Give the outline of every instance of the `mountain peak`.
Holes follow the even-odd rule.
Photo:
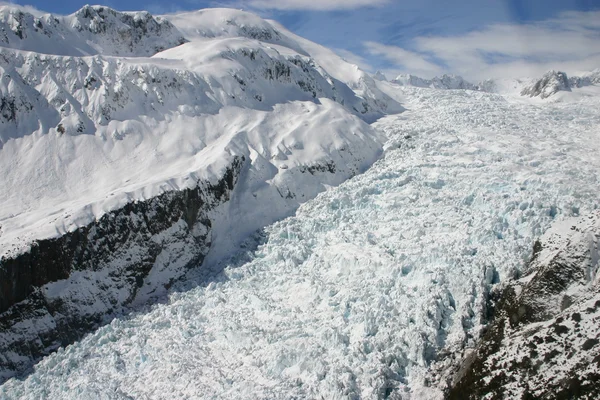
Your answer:
[[[383,72],[378,70],[373,76],[373,79],[380,81],[387,81],[387,78]]]
[[[534,82],[530,85],[526,87],[521,91],[521,95],[532,97],[539,97],[543,99],[551,96],[560,91],[571,91],[571,86],[566,73],[559,71],[551,70],[546,73],[539,79]]]

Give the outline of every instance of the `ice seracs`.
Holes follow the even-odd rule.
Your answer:
[[[384,134],[386,153],[373,167],[301,206],[295,215],[275,224],[245,243],[242,251],[213,273],[200,276],[169,300],[131,318],[121,318],[43,360],[26,380],[11,380],[0,388],[0,395],[9,399],[49,397],[60,399],[101,397],[110,388],[117,398],[293,398],[441,399],[446,382],[461,362],[463,352],[473,350],[489,322],[489,293],[511,278],[525,272],[537,239],[555,223],[580,215],[585,218],[598,210],[599,97],[583,97],[571,102],[543,102],[469,90],[438,90],[400,86],[378,81],[379,89],[404,101],[408,112],[380,119],[373,126]],[[561,237],[576,245],[573,260],[586,252],[590,232],[596,234],[598,224],[576,223],[578,230]],[[582,337],[573,342],[596,352],[591,332],[599,309],[581,316]],[[330,166],[322,165],[292,176],[293,180],[327,171]],[[571,328],[576,323],[565,308],[565,320],[557,324]],[[508,359],[518,361],[523,347],[515,347]],[[548,305],[563,303],[560,295],[551,295]],[[582,275],[572,283],[593,283]],[[556,328],[543,325],[539,337]],[[558,377],[562,363],[550,364]],[[558,344],[541,345],[551,353]],[[580,303],[583,309],[594,308],[594,303]],[[546,247],[552,255],[553,244]]]

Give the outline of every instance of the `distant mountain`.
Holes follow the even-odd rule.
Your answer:
[[[569,83],[572,88],[579,88],[587,86],[596,85],[600,85],[600,68],[587,73],[580,76],[569,77]]]
[[[383,72],[379,71],[378,71],[373,75],[373,79],[380,81],[387,81],[387,78]]]
[[[503,94],[513,94],[531,97],[538,97],[544,99],[548,98],[560,92],[569,92],[574,88],[579,88],[596,85],[600,85],[600,68],[581,76],[568,77],[566,73],[558,71],[549,71],[538,79],[489,79],[476,84],[472,84],[459,76],[453,75],[444,75],[430,79],[425,79],[409,74],[402,74],[398,76],[390,82],[397,85],[448,90],[464,89]]]
[[[391,81],[393,83],[404,86],[411,86],[427,88],[444,89],[449,90],[460,89],[477,90],[476,86],[468,82],[461,77],[454,75],[447,75],[445,74],[440,77],[435,77],[431,79],[425,79],[409,74],[401,74]]]
[[[543,99],[553,95],[560,91],[571,91],[571,85],[565,72],[549,71],[541,78],[537,80],[532,84],[523,88],[520,95],[532,97],[539,97]]]

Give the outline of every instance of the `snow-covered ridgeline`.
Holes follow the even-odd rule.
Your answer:
[[[382,112],[391,114],[400,112],[404,109],[384,93],[379,90],[372,77],[357,66],[348,62],[329,49],[292,33],[276,21],[262,19],[253,14],[230,9],[208,9],[194,12],[164,16],[191,40],[196,41],[207,39],[242,37],[270,44],[272,48],[287,54],[291,53],[310,57],[321,71],[346,85],[362,99],[360,105],[352,104],[347,106],[359,111],[364,119],[373,120],[381,116]]]
[[[543,99],[551,97],[555,100],[554,95],[560,92],[570,92],[574,89],[579,89],[591,86],[600,87],[600,69],[595,70],[578,76],[568,77],[566,73],[558,71],[549,71],[540,78],[527,78],[513,79],[509,78],[499,79],[490,79],[474,84],[468,82],[460,76],[452,75],[444,75],[430,79],[425,79],[409,74],[401,74],[389,82],[397,85],[448,90],[466,89],[506,95],[518,95]],[[584,90],[580,94],[584,96],[591,95]],[[592,95],[596,95],[600,90],[594,90]],[[377,75],[380,81],[384,81],[381,75]]]
[[[404,86],[409,86],[426,88],[443,89],[453,90],[462,89],[477,90],[477,86],[470,83],[465,80],[460,76],[443,74],[441,77],[435,77],[431,79],[425,79],[409,74],[401,74],[391,81],[392,83]]]
[[[223,130],[233,133],[239,127],[229,124],[224,128],[210,124],[210,132],[205,131],[206,120],[215,119],[224,106],[240,107],[267,112],[278,104],[296,100],[318,103],[320,98],[329,98],[343,105],[351,112],[365,118],[381,115],[385,107],[370,108],[368,101],[358,95],[345,84],[332,77],[311,58],[288,49],[279,51],[254,39],[233,37],[210,40],[198,40],[159,54],[153,59],[118,59],[99,56],[86,58],[53,56],[2,50],[2,107],[0,131],[1,146],[9,146],[2,161],[7,170],[5,198],[4,233],[0,239],[6,245],[11,244],[11,235],[22,239],[27,222],[19,221],[22,217],[45,224],[42,213],[55,214],[51,204],[59,204],[66,214],[78,214],[79,224],[86,223],[77,211],[63,205],[71,200],[95,204],[115,190],[122,190],[127,182],[144,187],[144,180],[150,179],[162,184],[153,174],[132,180],[130,168],[116,172],[112,164],[120,164],[136,155],[128,154],[131,146],[147,150],[146,142],[175,141],[176,135],[196,136],[195,153],[217,140],[223,145]],[[67,163],[54,162],[41,142],[54,141],[53,136],[61,136],[57,144],[92,142],[102,146],[100,153],[87,158],[80,174],[70,178],[65,172],[53,174],[38,169],[31,161],[51,164],[54,169],[68,168]],[[112,170],[111,189],[92,188],[95,198],[86,196],[81,192],[90,193],[90,185],[82,175],[103,175],[107,166]],[[7,165],[24,164],[21,148],[31,146],[32,142],[38,144],[33,152],[28,152],[25,168],[9,169]],[[179,128],[166,139],[162,136],[171,123],[187,125],[188,132],[181,132]],[[55,152],[68,159],[85,150],[67,145],[67,149]],[[158,136],[149,134],[122,142],[129,133],[160,132]],[[165,166],[150,153],[139,157],[154,162],[163,171]],[[37,190],[41,187],[55,191],[56,198],[49,199]],[[381,94],[381,103],[400,109],[396,102]],[[40,228],[38,223],[36,238],[42,238],[55,233]],[[100,216],[97,206],[93,206],[92,218]],[[68,137],[87,133],[77,140]],[[35,194],[30,196],[22,191],[35,190]],[[178,177],[162,174],[165,180]],[[69,191],[57,192],[69,184]],[[105,163],[96,162],[100,158],[108,158]],[[151,188],[146,197],[157,191]],[[34,214],[24,217],[25,210]],[[33,183],[23,187],[24,180]],[[75,223],[65,221],[68,227]]]
[[[1,47],[30,51],[47,54],[81,56],[98,54],[120,56],[150,56],[165,49],[184,43],[186,40],[182,35],[170,22],[159,17],[155,18],[147,12],[119,12],[108,7],[87,5],[73,14],[66,16],[38,13],[32,13],[15,5],[4,5],[0,6],[0,43]]]

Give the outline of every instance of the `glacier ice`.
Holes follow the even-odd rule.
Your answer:
[[[555,220],[598,209],[600,115],[597,97],[585,97],[572,102],[538,104],[482,92],[437,90],[391,86],[383,81],[381,89],[403,101],[409,111],[382,119],[373,125],[387,136],[386,153],[371,169],[303,204],[294,216],[270,226],[256,236],[256,249],[250,241],[248,250],[201,276],[196,287],[172,294],[166,302],[127,318],[119,319],[41,361],[24,380],[12,379],[0,388],[0,398],[84,398],[332,398],[435,398],[441,395],[428,374],[428,367],[441,356],[473,345],[482,327],[486,293],[492,285],[519,272],[530,255],[534,240]]]

